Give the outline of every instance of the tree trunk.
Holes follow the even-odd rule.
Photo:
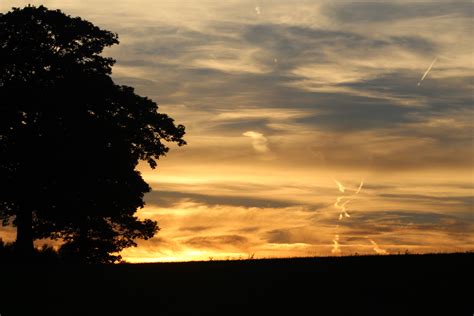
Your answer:
[[[79,220],[79,236],[77,237],[78,245],[78,262],[83,263],[87,263],[89,249],[88,248],[88,234],[87,221],[86,217],[82,216]]]
[[[34,251],[33,236],[32,219],[33,215],[31,210],[26,209],[22,209],[17,213],[16,220],[17,229],[16,248],[18,254],[22,260],[29,260],[33,255]]]

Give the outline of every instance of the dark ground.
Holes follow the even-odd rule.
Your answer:
[[[0,316],[25,315],[248,315],[460,315],[472,316],[474,312],[474,253],[457,254],[376,256],[364,256],[331,258],[279,259],[150,264],[133,264],[94,266],[64,265],[0,265],[3,269],[0,279]]]

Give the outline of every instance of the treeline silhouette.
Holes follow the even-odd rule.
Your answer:
[[[26,262],[24,257],[18,255],[18,251],[14,242],[4,242],[0,237],[0,264],[22,264],[26,263],[43,265],[48,264],[81,264],[85,263],[89,264],[120,263],[126,263],[121,256],[114,257],[114,261],[110,259],[110,254],[102,252],[97,252],[96,257],[94,261],[89,260],[85,260],[76,253],[68,251],[67,247],[54,248],[53,246],[46,243],[39,247],[35,247]],[[103,254],[103,259],[97,256]]]
[[[110,76],[115,59],[100,56],[104,48],[119,43],[117,34],[101,29],[78,17],[71,17],[58,10],[50,10],[43,6],[14,8],[0,17],[0,215],[3,225],[15,226],[18,231],[14,251],[25,262],[31,261],[35,253],[34,240],[47,238],[60,241],[62,245],[59,251],[81,262],[100,263],[116,262],[120,260],[119,252],[126,247],[136,246],[135,239],[149,239],[159,230],[156,220],[138,219],[136,210],[144,206],[143,195],[151,190],[136,168],[140,161],[146,161],[151,168],[155,168],[159,158],[168,152],[167,142],[184,145],[185,126],[175,124],[172,118],[158,112],[158,105],[148,98],[137,95],[132,87],[115,84]]]
[[[283,259],[265,259],[176,263],[93,265],[74,265],[54,264],[29,266],[21,265],[0,265],[5,272],[1,279],[0,296],[0,312],[6,315],[198,315],[375,315],[442,315],[471,316],[474,309],[472,295],[474,252],[451,254],[355,256],[350,257]]]
[[[35,248],[32,254],[29,258],[28,263],[43,264],[73,263],[75,263],[74,258],[67,258],[67,256],[61,256],[59,252],[51,246],[46,244],[41,247]],[[15,243],[11,242],[6,244],[0,237],[0,264],[13,264],[24,263],[23,258],[19,257],[16,250]]]

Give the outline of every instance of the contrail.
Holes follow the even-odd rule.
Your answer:
[[[344,193],[345,192],[345,188],[338,180],[334,179],[334,181],[337,185],[340,192]]]
[[[337,197],[336,201],[334,204],[335,208],[340,209],[341,211],[339,215],[339,220],[341,220],[345,217],[349,218],[351,217],[349,213],[347,211],[346,205],[353,200],[354,197],[359,194],[364,184],[364,180],[361,180],[361,182],[356,192],[345,201],[341,204],[342,199],[344,199],[344,196],[341,196]],[[344,193],[345,191],[345,187],[338,181],[334,179],[335,182],[338,186],[340,192]]]
[[[334,202],[334,207],[340,210],[339,217],[339,222],[344,218],[350,218],[351,216],[347,211],[346,205],[353,200],[356,195],[358,195],[362,188],[365,180],[362,180],[358,188],[354,194],[348,197],[348,199],[342,203],[341,203],[344,196],[337,197],[335,204]],[[337,232],[340,225],[336,225],[336,232],[333,241],[333,247],[331,251],[334,254],[341,254],[341,251],[339,241],[339,235]],[[335,179],[333,179],[337,185],[340,192],[344,193],[346,189],[343,184]]]
[[[361,182],[359,186],[359,187],[354,195],[354,196],[358,194],[361,190],[364,184],[364,180],[361,180]]]
[[[337,208],[341,210],[340,214],[339,215],[339,220],[342,220],[343,217],[350,217],[350,216],[347,212],[347,210],[346,205],[352,200],[348,200],[341,204],[339,204],[344,197],[343,196],[339,196],[341,197],[338,197],[334,205]]]
[[[333,249],[330,251],[334,254],[340,254],[341,252],[340,248],[339,247],[339,236],[340,235],[336,234],[334,239],[333,240]]]
[[[374,240],[370,239],[369,240],[372,244],[374,246],[373,249],[377,254],[388,254],[388,252],[384,249],[380,248],[376,242]]]
[[[427,75],[430,71],[437,60],[437,56],[432,62],[428,68],[425,72],[420,80],[417,85],[418,86],[420,86],[422,81],[424,80]]]

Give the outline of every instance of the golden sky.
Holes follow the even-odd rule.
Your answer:
[[[473,167],[473,84],[472,3],[468,1],[263,1],[228,1],[92,0],[30,1],[1,0],[0,11],[28,4],[43,4],[86,19],[101,27],[118,33],[121,44],[105,52],[118,60],[112,75],[116,82],[132,86],[160,104],[161,110],[186,126],[188,146],[173,149],[155,171],[141,165],[142,174],[154,190],[146,196],[147,206],[139,212],[141,216],[158,220],[161,230],[156,237],[122,253],[127,261],[171,261],[232,258],[331,255],[347,255],[357,253],[438,252],[474,250]],[[4,231],[4,236],[14,236],[11,231]]]

